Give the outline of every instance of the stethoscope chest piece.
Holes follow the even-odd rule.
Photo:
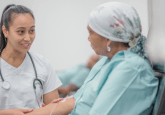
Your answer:
[[[4,81],[2,84],[2,87],[7,90],[8,89],[10,89],[10,83],[8,81]]]

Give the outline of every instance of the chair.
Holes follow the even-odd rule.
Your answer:
[[[159,86],[158,91],[155,102],[153,110],[151,114],[149,115],[165,115],[165,74],[159,73],[160,72],[155,72],[155,74],[159,79]]]

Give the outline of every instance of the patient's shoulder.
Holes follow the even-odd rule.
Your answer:
[[[151,66],[148,60],[143,58],[140,56],[132,52],[132,54],[128,56],[125,56],[125,60],[124,60],[126,65],[131,67],[132,68],[140,71],[141,70],[147,69],[151,69]]]

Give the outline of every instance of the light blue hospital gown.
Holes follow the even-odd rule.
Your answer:
[[[158,83],[158,79],[155,77],[150,65],[147,60],[145,60],[136,54],[131,52],[132,51],[124,50],[115,54],[111,60],[107,57],[102,58],[98,63],[94,66],[89,75],[86,79],[83,85],[74,96],[76,100],[74,109],[71,113],[70,115],[125,115],[147,115],[151,112],[152,106],[155,100],[156,92],[157,94]]]
[[[59,78],[63,85],[62,86],[64,87],[68,85],[69,83],[73,84],[79,88],[82,86],[86,78],[90,72],[91,69],[87,68],[85,64],[79,64],[79,65],[72,67],[61,72],[57,72],[57,74]]]

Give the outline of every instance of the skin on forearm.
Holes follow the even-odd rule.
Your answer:
[[[9,115],[6,110],[1,110],[0,113],[0,115]]]
[[[45,105],[46,103],[46,105],[50,103],[55,99],[58,99],[59,97],[58,90],[57,89],[53,91],[43,95],[43,100]]]
[[[8,109],[6,110],[2,110],[0,111],[0,115],[24,115],[26,113],[32,112],[34,110],[32,109]]]
[[[33,112],[26,114],[29,115],[50,115],[50,112],[51,114],[53,108],[54,108],[53,112],[52,115],[68,115],[70,112],[71,114],[71,112],[74,108],[75,103],[75,99],[73,98],[68,98],[65,102],[53,103],[52,105],[52,103],[44,107],[33,110]],[[53,107],[55,106],[56,106],[55,108]]]

